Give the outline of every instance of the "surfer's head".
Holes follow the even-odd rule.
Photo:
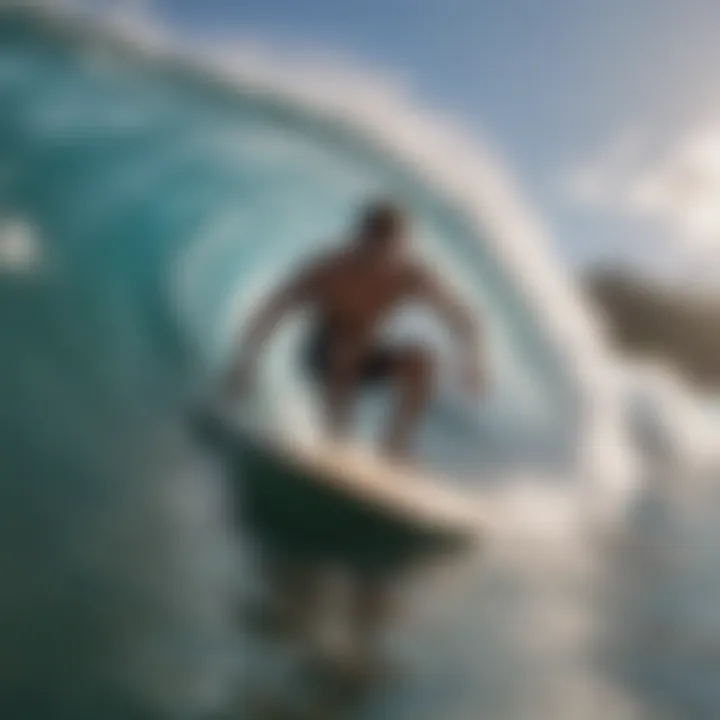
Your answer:
[[[381,199],[370,203],[363,209],[360,219],[357,238],[361,247],[365,250],[382,255],[391,254],[399,250],[403,243],[406,233],[408,221],[405,213],[399,205],[391,200]]]

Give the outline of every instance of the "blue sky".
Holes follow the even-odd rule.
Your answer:
[[[655,271],[708,280],[720,266],[720,148],[716,162],[707,160],[720,145],[720,2],[711,0],[256,0],[150,0],[152,10],[181,29],[205,36],[252,37],[277,46],[318,50],[343,57],[359,66],[400,77],[425,104],[454,116],[479,135],[489,137],[519,179],[525,193],[568,258],[576,262],[618,258]]]

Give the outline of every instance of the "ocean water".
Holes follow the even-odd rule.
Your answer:
[[[536,325],[542,309],[483,241],[487,228],[473,222],[449,187],[436,182],[319,107],[314,111],[251,77],[240,83],[213,75],[186,56],[164,53],[71,17],[0,9],[0,683],[0,713],[7,718],[207,718],[243,715],[243,673],[260,658],[237,622],[237,594],[250,580],[247,550],[230,514],[228,474],[187,432],[187,409],[229,356],[235,327],[270,281],[345,230],[365,197],[389,191],[407,203],[416,218],[418,246],[485,317],[491,342],[494,392],[482,407],[466,407],[449,388],[433,409],[420,440],[422,457],[477,492],[503,477],[533,470],[563,478],[582,419],[582,405],[556,347]],[[716,718],[720,707],[720,568],[716,559],[717,477],[670,467],[645,483],[610,526],[589,526],[565,493],[567,478],[544,493],[520,485],[511,504],[494,506],[493,533],[484,553],[414,582],[407,590],[407,610],[387,638],[404,671],[398,681],[377,689],[355,710],[358,717],[535,719]],[[282,430],[313,425],[313,398],[293,372],[292,349],[301,325],[290,326],[269,353],[253,413]],[[409,313],[387,332],[418,333],[443,347],[437,327]],[[382,400],[361,408],[360,432],[371,436]]]

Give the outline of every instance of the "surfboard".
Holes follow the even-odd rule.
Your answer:
[[[205,415],[197,426],[204,441],[220,451],[229,462],[238,501],[238,514],[242,525],[271,547],[302,559],[348,562],[374,569],[410,564],[428,558],[468,551],[477,546],[482,537],[483,521],[481,512],[470,499],[408,465],[389,461],[360,448],[345,444],[326,442],[311,445],[268,437],[238,426],[221,418]]]

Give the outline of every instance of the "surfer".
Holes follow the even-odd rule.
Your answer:
[[[254,313],[240,342],[241,353],[225,379],[225,397],[235,398],[247,389],[265,342],[283,318],[295,310],[310,309],[314,316],[301,361],[321,388],[326,428],[336,438],[347,435],[353,400],[364,385],[378,383],[393,386],[397,398],[383,442],[385,453],[397,458],[411,455],[413,435],[433,390],[435,370],[433,359],[427,349],[418,344],[388,343],[377,338],[382,323],[404,303],[421,302],[430,306],[447,322],[461,349],[462,373],[473,392],[483,388],[479,327],[471,313],[429,269],[408,253],[408,218],[402,209],[390,200],[379,200],[366,207],[349,242],[318,257],[290,276]],[[318,633],[326,576],[324,566],[297,560],[291,547],[268,547],[265,572],[274,599],[267,607],[269,622],[291,636],[310,638]],[[390,616],[397,577],[349,562],[345,569],[349,581],[348,624],[352,649],[349,664],[339,663],[351,677],[365,678],[380,666],[377,655],[382,628]]]
[[[407,253],[408,219],[402,208],[387,199],[367,205],[348,244],[323,254],[287,279],[255,313],[240,344],[243,351],[227,377],[227,389],[233,397],[247,386],[264,343],[283,318],[292,311],[308,308],[314,312],[314,323],[307,342],[303,360],[306,369],[321,387],[326,428],[333,437],[347,435],[352,404],[359,389],[368,384],[389,384],[397,391],[397,398],[384,439],[384,452],[390,456],[405,457],[410,453],[413,435],[432,392],[435,372],[434,362],[428,350],[417,344],[391,344],[377,340],[377,333],[383,322],[398,308],[408,302],[422,302],[434,309],[448,324],[462,349],[462,374],[472,391],[481,391],[483,384],[479,327],[471,313],[430,270]]]

